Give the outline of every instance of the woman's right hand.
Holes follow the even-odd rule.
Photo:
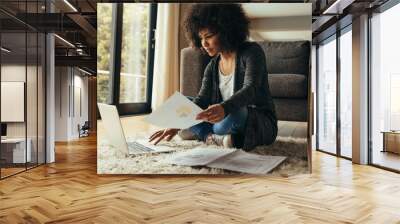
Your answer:
[[[165,130],[160,130],[151,135],[149,139],[149,142],[151,142],[155,140],[154,145],[158,144],[161,140],[166,139],[168,141],[169,141],[177,134],[180,129],[163,129]]]

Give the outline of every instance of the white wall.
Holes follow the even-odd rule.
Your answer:
[[[82,93],[81,97],[82,95],[81,101],[82,99],[82,116],[79,117],[81,122],[87,121],[88,119],[88,78],[87,76],[75,75],[75,86],[81,88]],[[78,73],[81,74],[83,73]]]
[[[271,41],[284,41],[307,40],[312,40],[311,23],[311,10],[310,12],[310,16],[300,16],[284,17],[262,18],[256,18],[250,20],[250,38],[255,41],[260,41],[264,40]]]
[[[15,64],[6,64],[1,66],[1,81],[11,81],[26,82],[25,78],[26,74],[26,68],[29,75],[34,71],[36,75],[36,67],[31,66],[25,67],[25,65]],[[7,137],[25,137],[25,122],[7,122]],[[31,102],[34,101],[30,98],[36,98],[36,88],[35,91],[31,93],[29,91],[26,96],[28,97],[27,102]],[[27,114],[29,122],[35,118],[36,121],[36,113],[33,118],[29,112],[28,114]],[[1,108],[1,110],[6,110],[9,108]],[[31,125],[27,126],[31,128]],[[36,85],[36,82],[33,84]],[[35,107],[36,109],[36,104]]]
[[[81,73],[77,70],[75,68],[74,73],[74,79],[73,86],[74,92],[71,94],[75,94],[70,98],[74,99],[72,111],[72,115],[71,126],[72,127],[71,134],[72,138],[77,138],[79,137],[78,128],[77,129],[78,123],[81,127],[83,125],[85,121],[88,121],[88,80],[87,76],[83,77]]]
[[[24,65],[14,64],[10,64],[6,65],[2,65],[1,68],[1,80],[4,81],[18,81],[25,82],[25,76],[26,72],[25,70],[26,68],[24,63]],[[9,122],[11,123],[7,123],[7,136],[10,137],[25,137],[25,122]],[[1,108],[1,110],[7,110],[7,108]]]
[[[69,124],[68,126],[69,110],[69,97],[68,93],[69,91],[70,77],[68,74],[69,69],[66,67],[56,67],[55,70],[55,141],[68,141],[68,132]]]
[[[56,67],[56,80],[55,103],[55,110],[56,130],[55,141],[67,141],[79,138],[78,137],[78,124],[83,125],[84,122],[88,120],[88,78],[83,76],[79,70],[69,67]]]

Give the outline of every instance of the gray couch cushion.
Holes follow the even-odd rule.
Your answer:
[[[298,99],[278,98],[274,98],[274,101],[277,118],[278,120],[293,121],[307,121],[307,99]]]
[[[184,95],[193,97],[197,95],[200,89],[204,70],[211,58],[207,56],[200,51],[193,48],[185,48],[181,50],[180,69],[180,92]]]
[[[258,42],[263,49],[266,53],[267,69],[270,74],[302,74],[308,76],[310,68],[309,60],[310,56],[310,41],[294,41],[292,42]]]
[[[269,80],[269,84],[270,90],[272,97],[277,98],[275,97],[282,98],[306,98],[307,96],[307,77],[303,75],[299,74],[269,74],[268,76]]]

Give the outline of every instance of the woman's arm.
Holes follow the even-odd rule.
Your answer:
[[[258,44],[254,44],[243,52],[244,61],[245,65],[245,71],[244,80],[242,88],[233,94],[230,98],[220,104],[224,107],[225,114],[228,114],[239,109],[240,108],[254,103],[257,93],[258,88],[262,85],[261,81],[263,80],[263,77],[267,76],[266,61],[265,55],[263,50]]]
[[[202,84],[199,92],[195,98],[193,100],[194,103],[203,109],[206,109],[210,104],[211,95],[212,89],[212,64],[213,64],[211,60],[206,67],[202,81]]]

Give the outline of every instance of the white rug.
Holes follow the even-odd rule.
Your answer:
[[[219,169],[204,167],[199,168],[195,167],[172,165],[166,162],[173,153],[158,153],[135,156],[128,156],[120,150],[109,145],[106,140],[98,139],[97,168],[98,174],[240,174],[240,173]],[[265,155],[280,155],[288,157],[285,162],[272,171],[271,175],[286,176],[290,176],[298,174],[308,173],[307,154],[307,139],[297,139],[285,137],[278,137],[274,144],[267,146],[260,146],[250,152]],[[184,141],[176,137],[169,142],[160,142],[159,145],[165,145],[178,148],[177,152],[184,151],[199,146],[217,150],[221,150],[221,148],[213,145],[208,146],[198,141]],[[138,138],[142,138],[146,136],[145,134],[140,134],[133,138],[128,138],[128,141]]]

